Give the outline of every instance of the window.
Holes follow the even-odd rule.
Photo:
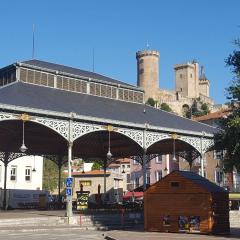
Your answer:
[[[214,150],[214,159],[222,159],[223,156],[223,152],[220,150]]]
[[[25,170],[25,181],[31,181],[31,167],[26,167]]]
[[[127,183],[131,183],[131,181],[130,174],[127,174]]]
[[[139,187],[139,178],[137,176],[135,179],[135,187]]]
[[[156,163],[162,163],[162,160],[163,156],[161,155],[157,156],[155,159]]]
[[[114,188],[117,189],[119,188],[119,179],[114,179]]]
[[[192,76],[194,75],[190,74],[190,78],[194,77]]]
[[[85,186],[91,186],[92,185],[92,181],[90,180],[87,180],[83,181],[79,181],[79,185],[82,186],[80,185]]]
[[[171,182],[170,185],[171,183],[171,187],[177,188],[181,185],[180,184],[179,182]]]
[[[150,173],[148,173],[150,172],[146,173],[146,184],[150,185]]]
[[[180,74],[180,78],[184,77],[182,76],[184,75]]]
[[[128,163],[127,168],[130,169],[130,165]]]
[[[17,167],[15,166],[11,166],[10,175],[10,180],[15,181],[16,181],[17,173]]]
[[[215,181],[217,184],[221,184],[223,181],[223,172],[221,170],[217,170],[216,168],[215,173]]]
[[[159,181],[162,177],[162,170],[157,171],[155,173],[156,181]]]
[[[169,215],[165,215],[167,216],[163,216],[163,226],[170,226],[171,224],[171,220]]]

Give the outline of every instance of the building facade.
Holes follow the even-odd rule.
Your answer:
[[[43,166],[43,157],[37,156],[26,156],[15,159],[8,164],[7,173],[7,177],[6,188],[9,189],[16,189],[37,190],[42,190],[42,186]],[[4,188],[4,172],[5,170],[4,165],[1,161],[0,164],[0,188]]]

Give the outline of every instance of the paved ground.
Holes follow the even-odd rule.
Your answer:
[[[66,211],[64,210],[54,210],[50,211],[34,210],[28,209],[30,210],[7,210],[9,211],[0,210],[0,219],[12,219],[27,218],[38,217],[55,216],[65,216]]]
[[[44,240],[75,240],[99,240],[104,239],[103,233],[104,232],[87,230],[87,231],[75,229],[35,229],[35,231],[31,230],[27,231],[29,230],[14,231],[10,231],[0,232],[0,239],[9,240]]]
[[[105,233],[107,237],[108,240],[187,240],[185,239],[194,240],[224,240],[228,239],[229,240],[233,240],[240,239],[240,229],[235,229],[231,235],[227,236],[211,236],[207,235],[191,234],[185,234],[165,233],[152,232],[134,231],[118,231],[120,230],[113,231],[109,231]]]
[[[28,227],[8,226],[8,227],[0,229],[0,240],[32,240],[32,239],[36,240],[40,239],[49,240],[64,240],[68,239],[73,240],[89,240],[104,239],[103,234],[109,238],[106,239],[123,240],[184,240],[188,239],[193,240],[231,240],[240,239],[240,228],[236,229],[232,229],[231,235],[227,236],[213,236],[193,234],[180,234],[166,233],[148,232],[144,232],[141,228],[133,230],[134,231],[120,230],[109,231],[103,232],[104,231],[85,230],[79,229],[78,226],[67,227],[41,226],[37,227],[37,226],[29,228]],[[12,211],[0,211],[0,222],[6,219],[19,219],[20,222],[22,218],[37,218],[55,216],[65,216],[65,211],[47,211],[25,210],[14,210]]]

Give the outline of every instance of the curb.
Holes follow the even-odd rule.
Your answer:
[[[110,240],[117,240],[117,239],[110,236],[105,236],[105,238],[103,239]]]
[[[13,232],[36,232],[52,230],[54,231],[56,230],[60,231],[71,230],[82,230],[89,231],[87,230],[101,231],[105,231],[109,230],[107,228],[93,227],[56,227],[54,228],[51,227],[47,228],[39,228],[25,229],[27,228],[21,229],[0,229],[0,233]]]

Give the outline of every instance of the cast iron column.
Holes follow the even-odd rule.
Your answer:
[[[7,169],[8,163],[9,153],[6,153],[5,151],[4,158],[4,170],[5,168],[4,173],[4,185],[3,200],[3,209],[6,210],[7,210],[7,200],[6,202],[7,194],[6,184],[7,182]]]
[[[147,153],[146,145],[146,141],[145,137],[146,137],[147,124],[145,124],[145,128],[143,132],[143,163],[142,167],[143,177],[143,191],[147,190],[146,189],[146,166],[147,162],[146,151]]]
[[[72,155],[73,137],[73,123],[72,118],[74,117],[74,113],[70,113],[69,128],[69,133],[68,150],[68,178],[71,178],[72,176],[71,169],[72,159]],[[72,217],[73,216],[72,207],[72,195],[67,197],[66,214],[68,218]]]

